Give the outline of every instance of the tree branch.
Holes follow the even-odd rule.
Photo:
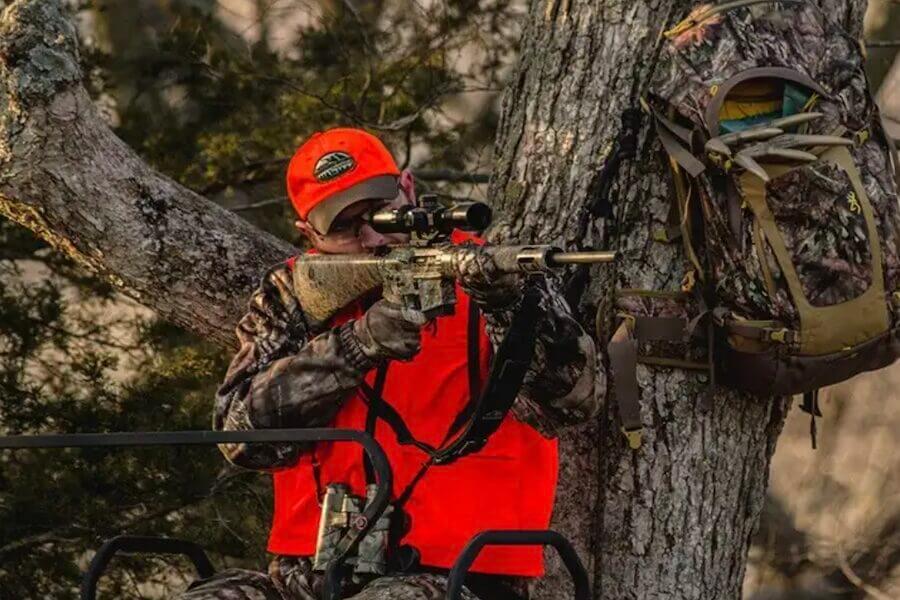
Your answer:
[[[132,298],[153,309],[167,319],[223,345],[234,345],[233,329],[244,309],[243,304],[268,266],[284,259],[295,251],[290,244],[256,228],[232,212],[222,208],[151,169],[103,123],[82,85],[75,29],[60,0],[16,0],[0,13],[0,213],[28,228],[91,271],[107,279]]]

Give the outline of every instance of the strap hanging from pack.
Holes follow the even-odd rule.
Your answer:
[[[694,196],[691,179],[686,176],[682,168],[674,159],[670,157],[669,163],[674,193],[674,197],[670,206],[669,218],[675,217],[675,223],[670,223],[667,228],[677,225],[680,232],[684,251],[693,268],[696,275],[701,281],[705,280],[705,272],[694,247],[695,240],[694,229],[697,224],[703,222],[699,214],[700,210],[696,200],[691,201]],[[676,210],[672,212],[672,205],[676,206]]]
[[[691,176],[696,177],[705,171],[706,167],[691,151],[691,131],[686,128],[675,123],[664,116],[645,101],[642,101],[642,107],[651,115],[656,126],[655,130],[667,154]]]
[[[637,340],[632,336],[627,320],[622,323],[613,336],[607,347],[613,383],[614,394],[618,408],[621,429],[627,440],[630,448],[635,450],[641,447],[642,441],[643,427],[640,413],[640,397],[636,378],[637,356]]]
[[[883,114],[879,112],[878,116],[882,139],[888,150],[889,158],[888,167],[892,174],[896,184],[898,193],[900,193],[900,140],[896,141],[892,138],[886,124]]]
[[[810,414],[810,436],[812,448],[817,450],[817,427],[816,418],[822,416],[819,403],[819,388],[803,394],[803,399],[800,409]]]
[[[658,361],[638,360],[638,343],[645,341],[657,341],[686,342],[691,334],[690,324],[683,319],[674,317],[654,317],[626,315],[623,321],[612,337],[607,347],[613,383],[613,388],[618,410],[622,431],[632,449],[639,449],[642,443],[643,427],[640,408],[640,395],[636,375],[637,362],[648,362],[654,364],[663,364]],[[671,361],[662,365],[684,368],[697,368],[697,364],[686,361]]]
[[[718,181],[720,185],[724,186],[725,192],[727,215],[729,226],[733,237],[737,246],[743,254],[746,250],[746,238],[744,234],[744,222],[742,204],[742,199],[733,178],[719,178]]]

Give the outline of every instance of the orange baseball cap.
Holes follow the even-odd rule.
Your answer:
[[[400,172],[391,154],[379,139],[363,130],[352,128],[335,128],[315,133],[298,148],[288,166],[286,178],[288,195],[295,210],[301,219],[308,221],[319,233],[327,233],[332,223],[342,210],[358,201],[366,199],[394,199],[398,193]]]

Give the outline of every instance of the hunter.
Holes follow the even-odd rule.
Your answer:
[[[470,401],[470,377],[486,379],[492,350],[500,343],[521,298],[522,283],[517,276],[499,274],[489,254],[481,251],[459,268],[455,314],[428,322],[421,313],[394,306],[376,294],[351,303],[323,327],[311,328],[293,291],[291,259],[267,270],[236,330],[240,346],[215,397],[215,430],[327,427],[370,429],[387,453],[394,475],[392,526],[385,575],[355,576],[344,584],[344,596],[356,599],[438,599],[446,594],[446,573],[469,538],[486,529],[547,529],[552,511],[558,470],[556,434],[560,428],[588,420],[597,413],[597,360],[593,341],[578,324],[550,280],[540,287],[545,315],[537,325],[536,354],[511,411],[482,449],[447,465],[432,465],[428,455],[415,446],[399,444],[395,432],[381,420],[374,427],[360,385],[366,381],[399,415],[415,438],[439,448],[453,433],[452,425]],[[314,568],[320,507],[325,490],[338,483],[364,501],[371,478],[359,447],[349,443],[239,444],[222,446],[223,454],[236,466],[273,472],[275,503],[268,550],[275,555],[267,574],[233,568],[193,584],[182,600],[233,599],[315,600],[320,597],[324,573]],[[400,171],[382,141],[360,129],[339,128],[313,134],[296,152],[287,169],[287,193],[299,217],[295,224],[315,252],[334,254],[372,253],[388,244],[403,243],[404,236],[378,234],[367,221],[375,209],[413,202],[415,194],[412,175]],[[527,598],[527,579],[543,575],[542,549],[526,547],[486,547],[472,568],[464,598],[488,600]],[[454,231],[453,244],[482,244],[465,232]],[[480,312],[477,321],[468,313],[477,306]],[[472,356],[477,356],[477,368],[468,368]]]

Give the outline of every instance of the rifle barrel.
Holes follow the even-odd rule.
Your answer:
[[[556,252],[550,255],[549,260],[553,265],[578,264],[589,264],[613,262],[616,257],[616,252],[612,251],[579,251],[577,252]]]

